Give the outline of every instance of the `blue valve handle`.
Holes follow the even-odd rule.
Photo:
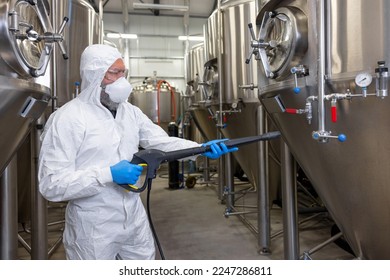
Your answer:
[[[294,89],[293,90],[295,94],[299,94],[301,91],[302,90],[298,87],[294,87]]]
[[[320,138],[337,138],[339,142],[344,142],[348,139],[347,138],[345,134],[340,134],[337,136],[330,136],[332,135],[325,136],[321,136],[318,132],[314,132],[312,135],[313,139],[318,140]]]
[[[296,71],[297,72],[295,67],[294,66],[291,70],[291,72],[294,76],[294,81],[296,86],[293,89],[293,90],[295,94],[299,94],[301,91],[301,90],[298,86],[298,79],[297,75]]]
[[[338,140],[341,142],[345,142],[347,138],[345,134],[339,134],[338,136]]]

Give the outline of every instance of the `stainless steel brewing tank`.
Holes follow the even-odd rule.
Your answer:
[[[168,123],[172,121],[177,121],[180,114],[180,108],[179,104],[180,100],[180,92],[176,91],[175,87],[170,87],[165,83],[161,83],[160,88],[158,85],[158,81],[150,81],[149,83],[135,87],[132,92],[130,98],[130,102],[134,105],[138,107],[155,123],[161,125],[166,131]],[[158,92],[158,87],[160,89]]]
[[[290,28],[292,41],[281,39],[277,45],[287,47],[286,52],[290,54],[280,58],[278,63],[286,67],[273,78],[266,78],[264,72],[259,81],[261,101],[282,133],[294,156],[309,178],[358,258],[367,259],[390,259],[390,246],[388,239],[390,232],[390,190],[387,185],[390,180],[390,164],[388,138],[390,113],[389,109],[390,101],[388,97],[378,98],[374,96],[360,97],[336,100],[337,122],[331,122],[331,100],[325,100],[324,111],[320,108],[318,100],[309,103],[311,96],[319,98],[321,91],[321,78],[324,77],[324,94],[329,97],[333,94],[361,94],[363,89],[356,86],[355,77],[363,70],[374,76],[378,60],[384,60],[388,66],[390,62],[390,42],[388,38],[390,23],[387,12],[390,8],[390,0],[369,1],[365,0],[352,0],[300,1],[269,1],[277,4],[272,11],[281,14],[281,18],[274,17],[271,21],[277,21],[268,25],[264,40],[268,41],[274,38],[286,38],[283,34]],[[313,139],[312,133],[323,126],[324,130],[336,135],[343,133],[347,136],[347,142],[341,143],[335,139],[328,139],[327,143]],[[299,95],[292,90],[296,87],[290,68],[301,65],[305,66],[308,74],[298,78]],[[283,109],[307,109],[306,104],[312,104],[312,119],[309,125],[307,120],[308,114],[287,114]],[[278,50],[268,51],[267,55],[272,67],[273,55]],[[375,81],[366,89],[370,93],[376,93]],[[306,50],[304,44],[296,42],[305,37],[307,38]],[[284,28],[274,28],[287,23],[292,24]],[[262,10],[260,19],[267,12]]]
[[[206,98],[204,89],[202,85],[204,78],[205,50],[204,43],[199,43],[201,44],[194,45],[185,56],[186,64],[188,101],[187,106],[184,108],[186,112],[190,114],[190,126],[195,126],[204,139],[201,141],[216,139],[217,137],[217,127],[208,109],[205,105]],[[194,130],[191,133],[197,134]]]
[[[208,20],[205,30],[205,51],[206,62],[212,67],[211,71],[217,71],[221,80],[223,81],[223,101],[227,103],[234,103],[240,100],[247,102],[258,102],[257,91],[246,90],[242,90],[238,87],[244,85],[257,84],[257,68],[255,64],[246,64],[245,62],[251,51],[251,39],[248,27],[248,23],[254,22],[256,18],[255,1],[251,0],[243,0],[239,1],[225,1],[221,7],[222,11],[222,40],[221,42],[222,50],[219,50],[218,37],[218,10],[214,11]],[[222,67],[225,71],[222,75],[220,71],[217,67],[219,53],[222,53]]]
[[[1,151],[0,160],[0,174],[2,174],[5,168],[29,133],[30,132],[32,123],[40,116],[46,107],[50,99],[50,89],[36,83],[10,77],[0,76],[0,98],[1,102],[0,111],[0,129],[1,133],[0,142]]]
[[[92,44],[103,43],[103,37],[102,23],[98,15],[88,1],[80,0],[52,0],[52,11],[55,25],[59,26],[64,15],[70,18],[65,33],[64,37],[69,58],[68,60],[63,60],[60,51],[56,50],[53,60],[53,79],[55,82],[54,93],[57,97],[58,104],[58,108],[71,99],[75,89],[75,82],[81,82],[80,73],[80,58],[81,54],[86,47]]]
[[[205,141],[209,141],[215,139],[217,139],[217,129],[216,125],[215,120],[212,119],[211,115],[208,110],[208,108],[204,106],[204,103],[197,103],[199,104],[194,104],[188,110],[194,122],[201,134]]]
[[[186,72],[186,80],[187,84],[193,85],[193,90],[198,92],[199,82],[202,81],[204,70],[205,58],[204,43],[202,42],[191,47],[191,49],[187,52],[185,56]],[[196,102],[203,99],[202,95],[195,96],[194,102]]]
[[[198,102],[204,100],[204,92],[201,83],[203,80],[203,75],[205,59],[204,42],[202,42],[191,47],[185,56],[186,74],[186,78],[187,86],[185,95],[182,95],[183,105],[183,114],[184,124],[186,128],[185,138],[198,142],[202,142],[210,137],[211,135],[205,136],[205,130],[201,128],[208,125],[209,121],[207,118],[203,118],[203,114],[199,114],[196,110],[203,110],[203,107],[198,106]],[[213,129],[216,130],[215,124]]]
[[[1,97],[0,114],[0,130],[2,135],[0,142],[2,153],[0,157],[0,175],[20,146],[30,131],[32,123],[39,117],[47,106],[50,99],[50,89],[36,83],[34,78],[45,75],[54,43],[46,36],[54,33],[49,16],[49,7],[47,1],[39,1],[34,4],[29,1],[0,1],[0,93]]]
[[[28,78],[41,76],[45,73],[50,57],[52,46],[46,39],[38,40],[38,36],[42,36],[48,32],[53,32],[49,16],[49,7],[45,5],[48,1],[40,1],[36,4],[32,4],[28,1],[0,1],[0,75],[14,77]]]
[[[221,12],[222,24],[218,19],[218,10],[214,11],[208,20],[205,30],[206,68],[204,76],[207,83],[205,87],[208,98],[207,102],[214,112],[220,111],[220,102],[222,100],[225,126],[221,131],[225,138],[235,138],[258,134],[258,124],[263,121],[258,114],[261,105],[256,88],[244,90],[241,86],[257,85],[257,67],[255,63],[246,64],[245,62],[251,52],[251,37],[248,27],[248,23],[254,23],[256,19],[256,12],[255,1],[245,1],[225,1],[221,6]],[[241,147],[234,155],[250,181],[254,186],[258,186],[259,176],[259,157],[255,143]],[[271,178],[270,196],[272,201],[276,197],[277,189],[279,183],[279,166],[270,166]],[[223,92],[219,93],[219,83],[222,83]],[[221,50],[218,43],[220,35],[222,37]],[[218,29],[221,23],[222,34],[218,35]],[[220,64],[223,70],[217,69]],[[223,60],[218,63],[219,57]]]

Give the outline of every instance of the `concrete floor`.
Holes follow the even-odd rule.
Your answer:
[[[197,184],[191,189],[185,188],[174,190],[168,189],[168,180],[166,175],[166,169],[162,168],[153,183],[150,208],[153,221],[166,259],[177,260],[284,260],[283,239],[283,234],[277,235],[271,239],[271,255],[259,255],[258,250],[258,235],[250,228],[257,228],[257,214],[245,214],[245,219],[252,226],[245,225],[238,215],[225,216],[226,205],[218,199],[217,191],[218,187],[214,184]],[[330,230],[333,224],[327,213],[322,213],[306,222],[301,224],[299,233],[300,247],[300,254],[310,250],[331,237]],[[353,259],[354,257],[334,243],[330,244],[310,256],[314,259],[325,260]],[[274,235],[283,228],[282,219],[282,209],[274,204],[271,209],[271,235]],[[64,204],[49,204],[55,208],[49,208],[49,222],[63,221]],[[49,247],[60,241],[62,224],[58,223],[49,227]],[[242,209],[237,205],[246,205],[247,207],[256,203],[256,193],[249,193],[236,202],[237,209]],[[50,255],[50,259],[57,260],[65,259],[64,249],[61,243]],[[20,245],[18,253],[20,259],[31,259],[28,251]],[[29,235],[21,227],[20,235],[29,243]],[[312,215],[299,215],[299,220],[302,221]],[[241,183],[235,190],[249,186]],[[156,259],[161,259],[157,250]],[[142,195],[145,202],[146,191]]]

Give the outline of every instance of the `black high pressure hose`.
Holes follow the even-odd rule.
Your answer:
[[[159,241],[158,236],[155,230],[151,216],[150,207],[150,196],[152,184],[153,179],[149,178],[147,184],[148,184],[147,191],[147,214],[149,222],[152,232],[153,236],[157,246],[162,260],[165,260],[165,256],[164,255],[163,250]]]

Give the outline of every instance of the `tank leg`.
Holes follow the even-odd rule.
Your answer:
[[[295,166],[294,160],[290,151],[286,143],[282,142],[281,147],[282,178],[282,199],[284,234],[284,255],[285,259],[292,260],[299,260],[299,244],[297,204],[297,193],[295,181],[295,174],[296,174],[294,166]]]
[[[17,191],[17,161],[15,156],[6,168],[0,178],[0,259],[5,260],[17,260],[18,238],[18,214]]]
[[[226,208],[225,212],[230,214],[233,210],[234,204],[234,190],[235,192],[234,185],[234,180],[232,162],[232,155],[233,154],[229,153],[224,156],[225,157],[226,169],[225,176],[226,184],[224,192],[226,204]]]
[[[31,139],[32,147],[31,147],[33,158],[32,167],[32,171],[33,177],[31,189],[31,205],[32,209],[31,222],[31,227],[32,232],[31,237],[31,259],[36,260],[43,260],[48,259],[48,224],[47,217],[48,215],[47,202],[40,193],[39,190],[37,176],[37,165],[40,148],[40,134],[42,133],[43,125],[39,124],[40,120],[38,120],[35,127],[31,133]]]
[[[204,161],[203,178],[204,182],[206,182],[206,183],[210,181],[210,174],[209,159],[206,157],[204,157]]]
[[[218,160],[218,198],[223,204],[224,202],[224,196],[223,196],[225,184],[225,156],[221,156]],[[222,138],[222,134],[219,132],[218,131],[219,136],[218,139],[220,139]]]

